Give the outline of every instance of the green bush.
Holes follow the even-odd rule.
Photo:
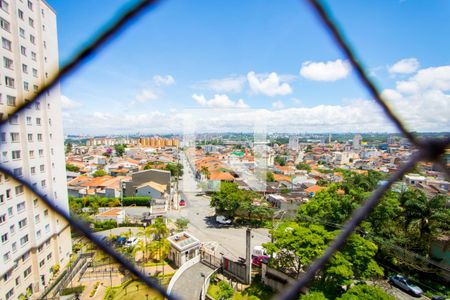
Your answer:
[[[68,288],[63,289],[60,293],[60,296],[63,296],[73,294],[80,294],[84,291],[85,287],[84,285],[81,285],[79,286]]]

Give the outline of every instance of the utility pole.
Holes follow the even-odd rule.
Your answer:
[[[247,228],[246,231],[246,284],[250,285],[251,283],[251,269],[252,265],[251,248],[251,228]]]

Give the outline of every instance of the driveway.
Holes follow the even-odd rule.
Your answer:
[[[175,283],[172,289],[172,294],[176,295],[182,299],[194,300],[195,299],[200,299],[201,291],[204,283],[205,277],[208,277],[214,270],[207,266],[199,262],[200,263],[195,264],[184,272],[181,275]]]

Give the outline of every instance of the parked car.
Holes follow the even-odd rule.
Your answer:
[[[231,225],[232,223],[232,221],[231,220],[226,218],[225,216],[217,215],[216,218],[216,222],[223,225]]]
[[[397,275],[392,276],[389,278],[389,282],[393,285],[413,295],[418,297],[422,295],[423,293],[422,289],[419,287],[413,284],[405,277],[399,274],[395,274]]]
[[[131,246],[135,246],[136,245],[138,241],[136,237],[130,237],[126,242],[126,246],[131,247]]]
[[[179,203],[179,206],[186,206],[186,204],[185,200],[181,199]]]

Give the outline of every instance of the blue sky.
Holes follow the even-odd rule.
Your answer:
[[[198,128],[221,131],[250,129],[258,119],[263,118],[269,131],[303,132],[372,131],[388,131],[392,130],[355,77],[350,67],[304,1],[294,0],[277,1],[259,0],[237,1],[197,1],[169,0],[160,2],[157,8],[148,12],[99,53],[92,61],[62,83],[65,129],[66,133],[104,134],[141,132],[146,133],[181,132],[187,114],[193,114]],[[330,0],[326,2],[376,82],[385,90],[384,95],[406,120],[411,129],[423,131],[450,131],[450,51],[450,2],[446,0],[426,1],[404,0],[363,1],[359,0]],[[65,1],[49,0],[58,16],[60,62],[67,61],[83,44],[132,1],[104,0]],[[242,119],[248,120],[248,124],[236,125]]]

